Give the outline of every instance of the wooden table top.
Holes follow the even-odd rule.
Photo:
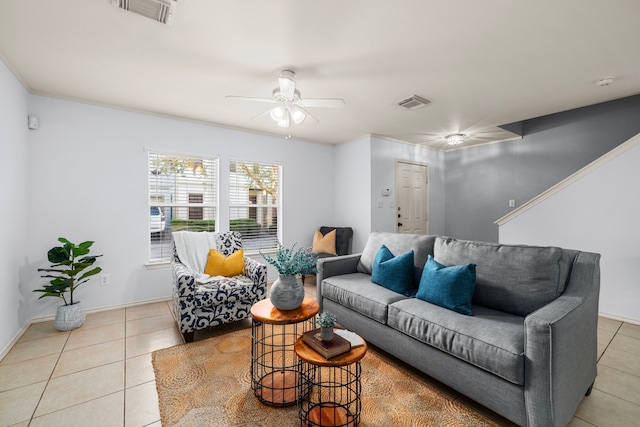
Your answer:
[[[314,299],[305,296],[302,304],[298,309],[292,310],[280,310],[274,307],[268,298],[260,301],[253,305],[251,309],[251,315],[253,319],[263,322],[273,324],[292,324],[301,322],[309,319],[317,314],[320,308],[319,303]]]
[[[350,351],[336,356],[332,358],[327,359],[304,342],[302,336],[295,341],[294,350],[299,358],[306,362],[317,366],[334,367],[347,366],[360,360],[365,356],[367,349],[366,341],[363,346],[352,347]]]

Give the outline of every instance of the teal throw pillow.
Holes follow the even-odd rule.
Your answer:
[[[400,255],[396,256],[383,244],[377,254],[373,264],[371,282],[385,287],[395,292],[407,295],[411,292],[411,286],[414,267],[414,254],[413,250]]]
[[[455,311],[467,315],[472,315],[471,306],[475,285],[476,275],[476,264],[453,266],[447,267],[439,263],[430,255],[429,255],[423,271],[416,297],[426,301]]]

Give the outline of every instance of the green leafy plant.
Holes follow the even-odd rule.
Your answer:
[[[336,319],[335,315],[325,311],[324,311],[319,314],[319,315],[316,322],[320,327],[325,328],[331,328],[335,327]]]
[[[54,247],[48,251],[48,259],[51,264],[50,268],[39,268],[38,271],[49,273],[41,276],[44,278],[51,278],[49,285],[44,285],[43,288],[32,290],[43,294],[38,299],[46,297],[58,297],[63,299],[65,305],[74,305],[73,294],[77,287],[88,281],[90,277],[102,272],[102,267],[95,267],[87,271],[101,255],[89,255],[93,241],[86,241],[77,245],[62,237],[57,240],[64,245]],[[65,295],[67,291],[70,294],[68,303]]]
[[[260,252],[264,259],[269,263],[275,267],[279,274],[286,275],[293,275],[306,273],[310,271],[315,267],[317,260],[317,255],[313,254],[310,247],[295,250],[295,243],[291,249],[284,248],[282,244],[278,241],[278,248],[275,254],[275,258]]]

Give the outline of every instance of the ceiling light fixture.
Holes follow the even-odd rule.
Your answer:
[[[458,133],[454,134],[451,134],[446,136],[445,138],[447,142],[448,145],[453,145],[453,146],[462,144],[463,143],[466,136],[466,135]]]

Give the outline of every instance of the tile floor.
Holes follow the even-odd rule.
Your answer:
[[[0,426],[122,426],[131,427],[146,426],[161,427],[151,357],[152,351],[182,343],[182,339],[174,324],[169,301],[88,314],[85,324],[79,329],[69,332],[59,332],[54,329],[51,321],[31,325],[25,333],[0,363]],[[598,376],[591,396],[584,398],[571,423],[571,427],[606,426],[640,426],[640,326],[600,318],[598,331],[599,349]],[[315,285],[308,285],[314,278],[308,278],[306,287],[308,296],[315,296]],[[196,339],[220,333],[220,327],[197,335]],[[476,408],[486,415],[504,424],[510,425],[484,409]]]

